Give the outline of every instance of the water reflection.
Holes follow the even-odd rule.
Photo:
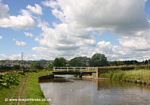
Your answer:
[[[75,80],[72,82],[60,82],[62,83],[57,82],[41,83],[41,87],[43,91],[46,98],[51,98],[52,100],[51,105],[148,105],[150,102],[150,90],[143,87],[139,87],[132,84],[129,84],[121,82],[117,82],[106,80],[101,80],[97,81],[93,80],[94,81],[82,80]]]

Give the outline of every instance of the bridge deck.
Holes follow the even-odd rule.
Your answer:
[[[53,70],[56,71],[96,71],[96,67],[54,67]]]
[[[52,69],[54,70],[53,73],[55,75],[68,75],[66,74],[75,75],[92,75],[92,73],[96,73],[96,68],[94,67],[56,67]]]
[[[95,72],[77,72],[67,71],[55,72],[54,70],[53,74],[56,75],[67,75],[68,74],[72,75],[76,74],[89,75],[87,74],[92,75],[92,73],[97,73]]]

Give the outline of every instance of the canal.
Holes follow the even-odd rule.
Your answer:
[[[143,86],[139,86],[134,84],[131,84],[123,82],[118,82],[107,80],[73,80],[72,78],[70,82],[46,82],[39,83],[44,94],[47,99],[51,99],[50,105],[149,105],[150,103],[150,89]]]

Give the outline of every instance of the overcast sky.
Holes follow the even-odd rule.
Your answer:
[[[21,52],[24,52],[24,58],[27,60],[47,59],[48,60],[53,59],[56,57],[65,57],[68,59],[72,58],[76,56],[86,56],[91,57],[95,53],[102,53],[106,55],[109,60],[133,60],[131,59],[141,60],[150,59],[150,0],[0,0],[0,59],[20,59]]]

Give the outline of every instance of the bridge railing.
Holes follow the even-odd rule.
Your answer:
[[[53,70],[56,71],[88,71],[86,72],[90,71],[88,72],[92,71],[96,71],[96,67],[53,67]]]

